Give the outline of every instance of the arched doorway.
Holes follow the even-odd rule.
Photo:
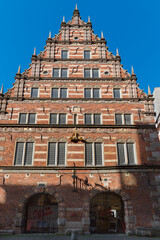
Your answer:
[[[57,232],[57,228],[58,208],[58,204],[55,198],[49,194],[45,194],[41,193],[43,194],[37,194],[31,197],[28,201],[26,205],[25,218],[26,219],[25,224],[25,232],[28,233],[52,233]]]
[[[111,232],[120,233],[125,232],[124,213],[124,206],[121,197],[117,194],[110,192],[105,192],[97,194],[93,197],[90,203],[90,217],[91,223],[90,227],[91,233],[113,233]]]

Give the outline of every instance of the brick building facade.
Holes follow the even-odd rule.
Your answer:
[[[63,18],[59,32],[53,39],[50,34],[43,52],[37,55],[35,50],[31,60],[30,67],[22,73],[18,69],[13,86],[4,95],[2,89],[0,95],[0,217],[0,231],[13,231],[17,233],[42,232],[50,232],[67,233],[74,229],[84,233],[97,233],[124,232],[128,234],[154,234],[160,226],[160,214],[159,210],[160,200],[160,147],[154,122],[153,98],[139,89],[133,69],[130,75],[121,64],[121,59],[117,50],[116,56],[109,51],[102,33],[101,38],[94,34],[90,20],[86,23],[81,20],[79,10],[75,8],[72,19],[67,24]]]

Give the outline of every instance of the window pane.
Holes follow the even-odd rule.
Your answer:
[[[30,113],[28,119],[28,124],[35,124],[36,116],[36,114],[32,113]]]
[[[49,142],[48,155],[48,165],[55,165],[55,161],[56,147],[56,143],[51,142],[50,144]]]
[[[62,60],[63,59],[67,59],[68,57],[68,51],[66,50],[62,50],[61,55]]]
[[[32,165],[33,153],[33,143],[29,142],[26,143],[25,158],[24,165]]]
[[[59,114],[59,124],[66,124],[66,114]]]
[[[102,144],[100,143],[95,143],[94,147],[95,145],[95,165],[102,165]]]
[[[125,163],[125,159],[124,144],[122,143],[118,143],[117,145],[118,159],[118,165],[126,164]]]
[[[31,91],[31,97],[33,98],[37,98],[38,96],[38,88],[32,88]]]
[[[91,89],[89,88],[85,88],[84,91],[84,98],[91,98]]]
[[[122,114],[115,114],[115,119],[116,125],[122,125],[123,121],[122,123]]]
[[[15,163],[13,164],[18,165],[22,165],[23,154],[24,148],[24,143],[20,142],[16,144],[16,148],[15,159]]]
[[[93,98],[99,98],[100,96],[100,89],[96,88],[93,88]]]
[[[84,69],[84,77],[86,78],[90,78],[91,77],[90,70],[91,69]]]
[[[61,88],[60,91],[60,98],[67,98],[67,88]]]
[[[58,143],[58,155],[57,164],[60,165],[65,165],[65,143]]]
[[[61,71],[61,77],[67,77],[67,75],[68,69],[64,68],[62,68]]]
[[[53,71],[53,77],[59,77],[59,69],[58,68],[54,68]]]
[[[99,69],[92,69],[92,77],[94,78],[98,78],[99,76]]]
[[[96,125],[101,124],[101,114],[94,114],[94,123],[95,125],[98,124]]]
[[[125,114],[124,116],[124,120],[126,125],[130,125],[131,123],[131,114]]]
[[[132,165],[135,164],[134,148],[134,144],[132,143],[127,143],[127,151],[128,161],[128,165]]]
[[[52,88],[52,98],[58,98],[58,90],[60,89],[56,88]]]
[[[57,124],[57,114],[53,113],[51,114],[50,115],[50,124]]]
[[[114,98],[120,98],[120,89],[113,89]]]
[[[84,59],[90,59],[90,51],[84,51]]]
[[[24,113],[20,113],[19,120],[19,124],[26,124],[27,120],[27,114]]]
[[[86,143],[85,146],[85,164],[88,165],[92,165],[93,163],[92,158],[93,160],[92,151],[92,143]]]
[[[89,125],[92,124],[92,114],[85,114],[85,124]]]

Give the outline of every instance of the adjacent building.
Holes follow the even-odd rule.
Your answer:
[[[154,102],[154,108],[156,113],[155,122],[156,120],[156,125],[158,132],[159,138],[160,140],[160,87],[156,87],[153,92]]]
[[[151,94],[145,94],[138,86],[136,76],[133,69],[131,74],[124,70],[117,50],[116,55],[109,52],[104,36],[99,37],[92,31],[92,24],[89,18],[87,23],[81,20],[79,11],[76,7],[73,14],[72,20],[66,23],[64,17],[59,33],[52,38],[50,33],[43,52],[37,55],[35,50],[32,56],[30,67],[22,73],[19,68],[13,87],[4,94],[2,88],[0,94],[0,228],[1,232],[13,231],[17,233],[47,232],[68,233],[75,229],[81,233],[116,233],[157,235],[160,224],[160,146],[154,120],[154,113],[153,98]]]

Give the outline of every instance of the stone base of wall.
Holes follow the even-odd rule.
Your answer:
[[[155,237],[160,236],[160,228],[137,228],[136,230],[138,231],[136,231],[138,236],[157,236]]]
[[[0,230],[0,235],[7,235],[14,234],[14,231],[12,230]]]

